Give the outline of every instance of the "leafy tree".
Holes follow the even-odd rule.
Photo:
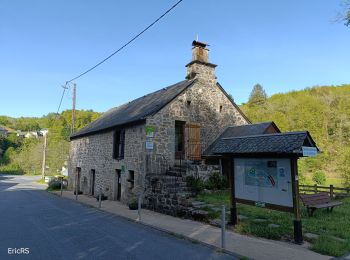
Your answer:
[[[261,85],[260,84],[256,84],[253,88],[250,94],[250,96],[248,101],[248,105],[253,105],[251,106],[257,105],[261,105],[265,103],[267,98],[267,95],[265,91]]]
[[[281,131],[297,131],[308,130],[322,152],[314,158],[304,158],[299,161],[299,172],[303,175],[305,179],[312,179],[313,173],[320,170],[324,172],[326,176],[331,176],[342,177],[345,184],[350,185],[350,159],[345,156],[350,153],[345,147],[350,147],[350,85],[343,85],[341,86],[333,86],[313,87],[298,91],[293,91],[282,94],[276,94],[266,99],[263,107],[246,104],[241,107],[244,112],[252,122],[273,121],[277,124]]]
[[[324,172],[322,171],[315,171],[312,177],[312,180],[316,183],[320,185],[324,184],[326,181],[326,176]]]

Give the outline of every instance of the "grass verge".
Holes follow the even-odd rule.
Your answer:
[[[309,217],[304,206],[301,211],[303,230],[303,234],[310,233],[318,235],[318,237],[313,239],[303,238],[312,244],[311,250],[328,255],[337,256],[341,256],[350,251],[350,198],[343,198],[343,205],[334,209],[332,213],[324,209],[320,209],[316,211],[313,217]],[[282,212],[237,203],[237,209],[238,215],[242,215],[246,217],[240,221],[234,230],[239,233],[252,235],[276,240],[291,241],[293,238],[293,214]],[[196,199],[211,204],[218,209],[223,203],[227,209],[230,207],[229,195],[229,191],[217,191],[210,193],[202,193],[198,195]],[[220,216],[220,212],[216,212],[212,207],[206,207],[209,213],[209,218],[216,218]],[[276,224],[273,228],[269,224]]]

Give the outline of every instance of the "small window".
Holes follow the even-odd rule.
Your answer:
[[[187,100],[187,106],[189,107],[191,104],[191,100]]]
[[[129,177],[127,181],[130,183],[130,189],[133,189],[134,187],[134,176],[135,178],[134,173],[134,171],[130,170],[129,171]]]
[[[115,131],[114,138],[113,154],[113,158],[116,159],[123,159],[124,157],[125,139],[125,130],[123,129],[121,130],[119,130]]]
[[[219,111],[221,114],[223,107],[221,104],[219,107]]]

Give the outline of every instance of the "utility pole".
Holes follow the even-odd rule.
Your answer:
[[[76,99],[76,83],[74,83],[73,86],[73,99],[72,114],[72,125],[71,134],[75,133],[74,132],[75,124],[75,115]]]
[[[45,176],[46,160],[46,155],[47,139],[47,134],[48,133],[44,134],[44,144],[43,153],[42,168],[42,178],[44,181]]]

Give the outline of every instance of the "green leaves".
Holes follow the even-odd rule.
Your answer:
[[[275,94],[258,105],[252,105],[251,102],[254,104],[255,97],[264,96],[260,92],[260,87],[254,87],[248,104],[242,106],[242,109],[252,122],[274,121],[282,131],[293,131],[308,130],[322,152],[315,159],[309,158],[300,160],[300,172],[311,179],[312,173],[321,170],[325,172],[327,177],[332,176],[342,177],[344,181],[350,185],[350,148],[350,108],[350,85],[343,85],[341,86],[329,86],[308,88],[300,91],[294,91],[283,94]]]

